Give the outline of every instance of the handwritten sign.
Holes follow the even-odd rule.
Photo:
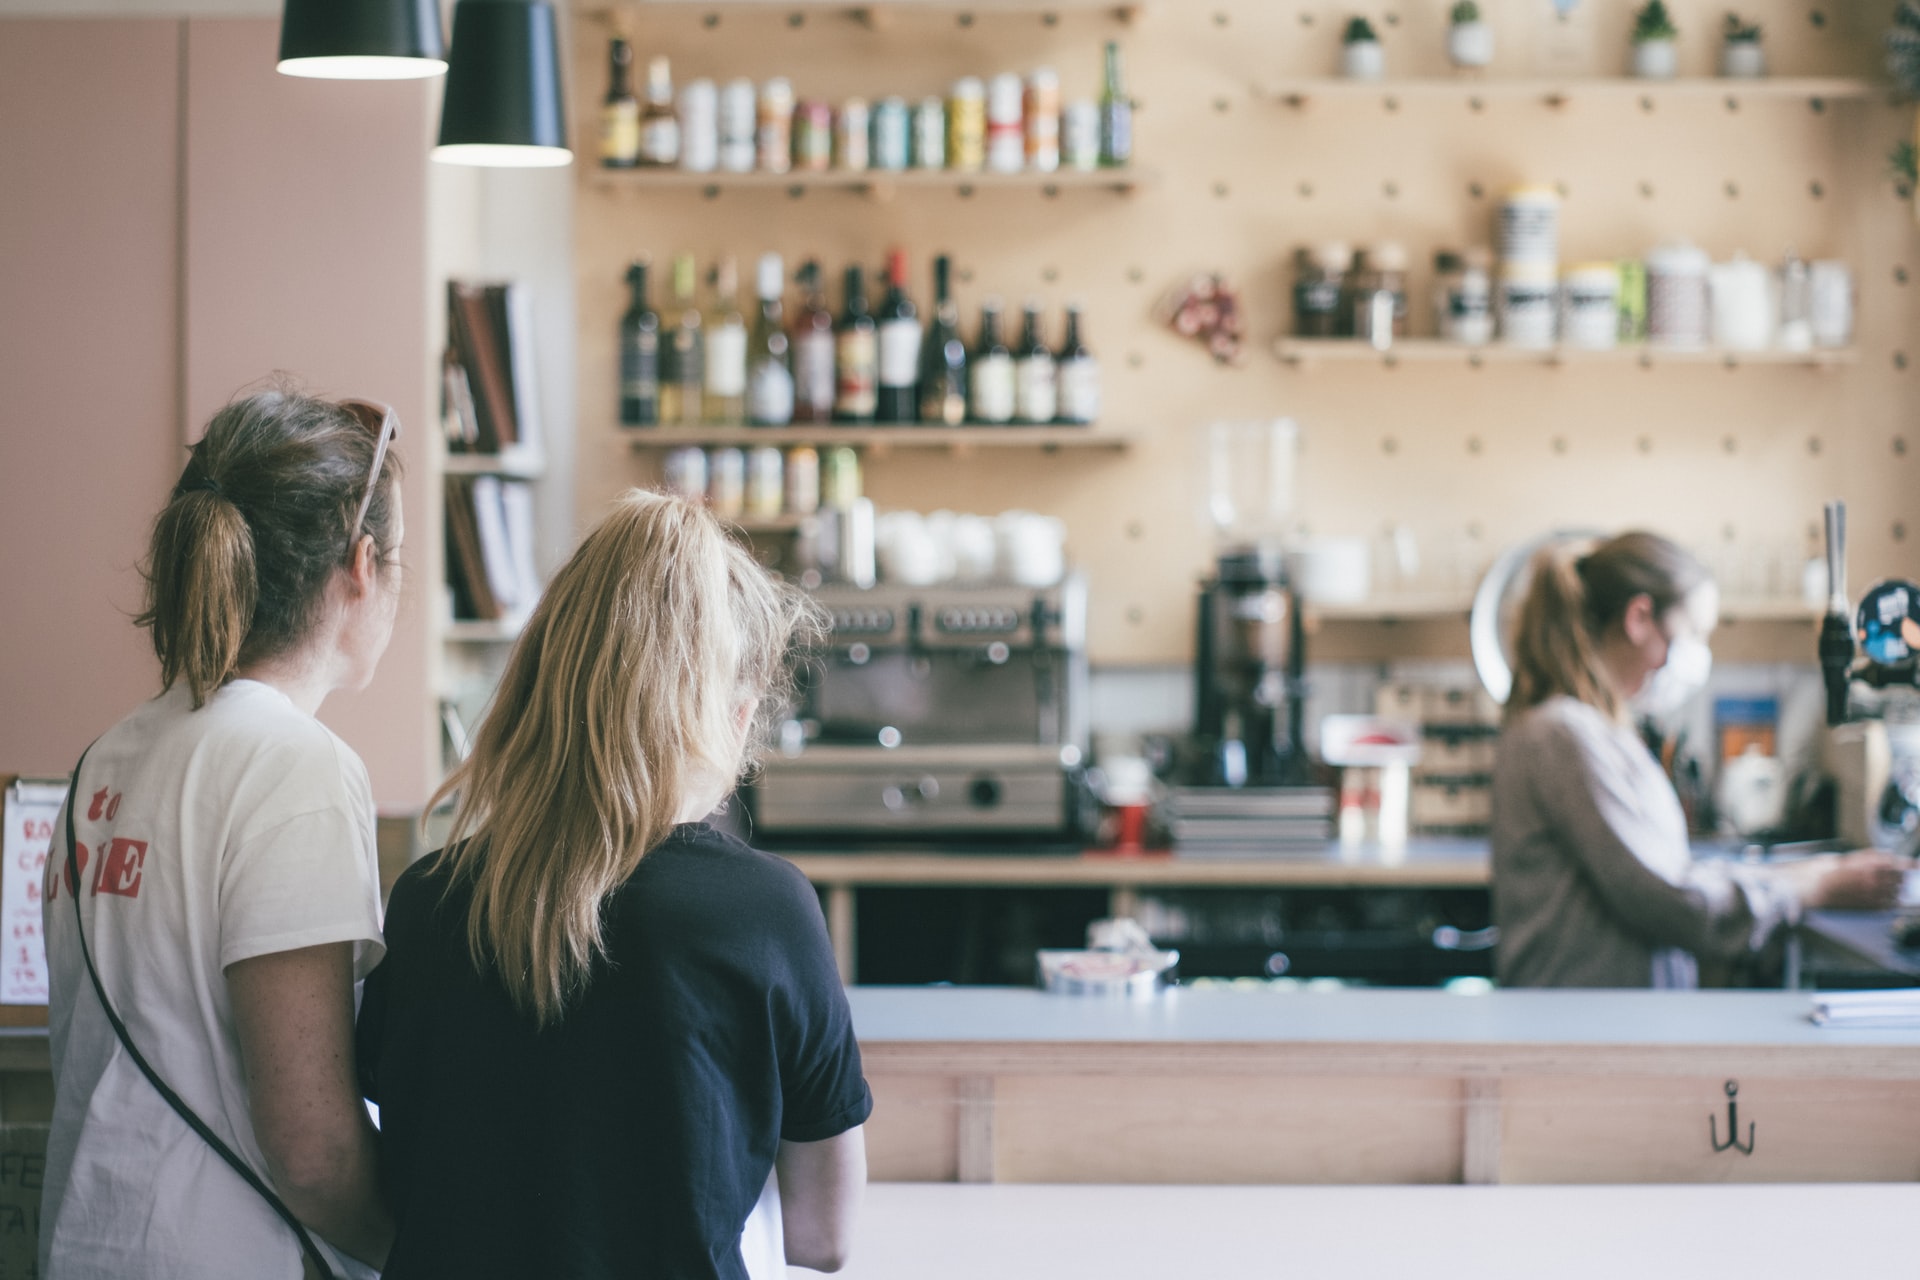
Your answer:
[[[64,785],[19,780],[9,787],[5,796],[4,837],[0,842],[0,1004],[47,1004],[48,990],[43,936],[41,895],[45,869],[65,791]]]

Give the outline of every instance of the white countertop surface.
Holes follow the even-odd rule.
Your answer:
[[[1664,992],[1582,991],[1499,991],[1461,995],[1437,990],[1345,989],[1169,990],[1149,1000],[1133,1001],[1064,996],[1017,988],[857,987],[849,992],[856,1031],[863,1042],[1383,1043],[1387,1044],[1681,1046],[1716,1045],[1829,1048],[1851,1046],[1920,1049],[1920,1030],[1827,1030],[1811,1024],[1809,993],[1762,991]]]

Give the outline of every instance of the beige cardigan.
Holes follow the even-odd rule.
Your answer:
[[[1491,830],[1494,920],[1501,930],[1496,973],[1504,985],[1543,987],[1697,987],[1698,956],[1729,957],[1763,946],[1778,926],[1798,920],[1800,904],[1791,889],[1759,867],[1693,859],[1686,820],[1671,783],[1634,731],[1579,700],[1558,696],[1516,716],[1501,733],[1493,782]]]

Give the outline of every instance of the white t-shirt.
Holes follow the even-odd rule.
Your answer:
[[[185,1102],[265,1180],[267,1165],[254,1135],[224,969],[242,959],[329,943],[354,942],[356,979],[364,977],[383,955],[373,808],[365,766],[339,738],[277,690],[253,681],[234,681],[193,712],[184,686],[152,700],[107,732],[89,751],[74,797],[85,936],[109,997],[144,1057]],[[56,1098],[42,1202],[39,1274],[46,1280],[119,1280],[127,1276],[249,1280],[297,1280],[303,1264],[296,1238],[258,1194],[176,1115],[121,1048],[90,984],[75,932],[74,899],[66,882],[64,812],[49,861],[43,910],[50,983],[50,1038]],[[335,1254],[336,1273],[371,1276],[371,1270]]]

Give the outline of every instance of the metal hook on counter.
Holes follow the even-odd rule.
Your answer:
[[[1731,1149],[1738,1150],[1741,1154],[1750,1156],[1754,1149],[1755,1122],[1750,1121],[1748,1135],[1744,1145],[1738,1140],[1737,1100],[1738,1083],[1729,1079],[1724,1086],[1728,1102],[1729,1137],[1724,1143],[1718,1138],[1717,1117],[1709,1114],[1710,1140],[1716,1153]]]

